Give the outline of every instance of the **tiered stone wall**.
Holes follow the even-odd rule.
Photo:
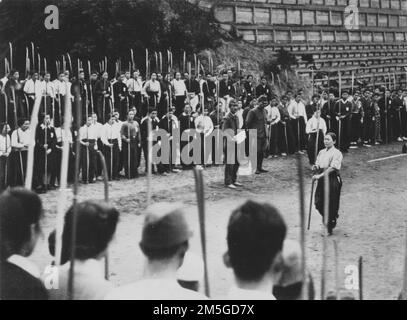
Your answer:
[[[315,63],[315,68],[322,72],[333,74],[340,69],[345,86],[351,84],[352,72],[357,79],[362,78],[368,82],[378,84],[385,83],[390,72],[393,80],[396,75],[396,83],[406,83],[407,49],[407,0],[251,0],[221,1],[213,1],[212,9],[216,18],[225,29],[235,28],[244,40],[277,50],[282,47],[296,54],[300,63],[298,71],[301,74],[310,74],[309,64],[300,58],[304,55],[313,56]],[[352,19],[351,11],[358,11],[358,23]]]

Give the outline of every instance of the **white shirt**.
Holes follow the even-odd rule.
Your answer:
[[[40,278],[40,271],[38,267],[32,262],[27,258],[20,255],[12,255],[6,260],[10,263],[15,265],[25,271],[31,275],[36,278]]]
[[[175,279],[144,279],[137,282],[114,289],[111,293],[106,296],[105,300],[207,300],[207,297],[200,293],[181,287]]]
[[[319,152],[317,159],[315,164],[321,168],[324,169],[331,167],[340,171],[343,158],[342,154],[339,150],[334,147],[333,147],[329,149],[329,150],[325,148]]]
[[[314,116],[308,120],[306,127],[306,133],[309,134],[317,131],[319,125],[319,130],[322,130],[324,135],[326,134],[327,130],[327,128],[325,120],[323,118],[319,118],[319,122],[318,119]]]
[[[142,88],[143,87],[141,78],[140,77],[136,79],[134,79],[132,78],[127,81],[127,85],[129,92],[141,92]]]
[[[229,292],[227,296],[227,300],[276,300],[276,298],[272,295],[271,291],[270,293],[262,291],[256,290],[251,290],[243,289],[235,287],[232,287]]]
[[[71,131],[68,131],[68,134],[63,128],[59,127],[56,127],[55,130],[57,141],[58,142],[66,141],[69,143],[73,143],[73,139]]]
[[[278,107],[271,107],[271,105],[268,105],[265,109],[267,113],[267,121],[273,122],[271,123],[274,124],[278,123],[281,119],[281,116]]]
[[[0,135],[0,156],[4,155],[6,153],[10,153],[11,151],[11,141],[9,135],[7,134],[5,138],[3,135]],[[7,150],[6,148],[7,145]]]
[[[173,79],[172,84],[175,96],[185,96],[187,91],[186,86],[184,80],[180,79],[180,80]]]
[[[19,128],[13,132],[11,136],[11,145],[12,147],[20,149],[25,147],[25,146],[30,144],[31,140],[31,138],[30,129],[28,129],[25,131],[24,131],[20,128]]]
[[[99,136],[99,132],[97,127],[93,125],[89,126],[85,125],[81,127],[79,131],[80,140],[88,139],[93,140],[97,140]],[[95,144],[95,149],[97,149],[97,144]]]
[[[302,117],[307,121],[308,120],[304,103],[301,101],[297,103],[295,100],[292,100],[289,104],[287,108],[289,114],[292,119],[298,118],[297,117],[297,116]]]
[[[102,134],[103,129],[103,125],[101,123],[97,122],[96,122],[92,124],[94,125],[92,126],[95,126],[97,131],[98,137],[98,139],[100,139]]]
[[[199,133],[205,133],[205,135],[209,135],[213,130],[214,128],[213,123],[210,117],[208,116],[200,115],[195,119],[194,124],[195,122],[196,131]]]
[[[51,96],[53,99],[55,96],[55,91],[54,84],[51,82],[42,81],[39,86],[38,89],[38,91],[36,91],[36,96],[40,96],[45,95]]]
[[[238,118],[238,129],[241,129],[242,128],[244,123],[243,114],[243,109],[239,109],[236,113],[236,115]]]
[[[148,94],[149,92],[158,93],[158,100],[160,99],[161,95],[161,86],[159,82],[160,81],[155,80],[155,81],[150,80],[146,82],[143,88],[143,92],[144,94]]]
[[[30,95],[35,94],[33,95],[41,94],[41,81],[37,80],[36,79],[35,83],[33,79],[30,79],[25,82],[24,89],[23,89],[26,94]]]
[[[116,124],[110,125],[109,123],[105,123],[107,124],[103,125],[101,133],[101,140],[105,146],[110,144],[108,140],[115,139],[119,140],[118,141],[119,148],[121,151],[122,143],[120,131],[119,129],[119,131],[115,129]]]

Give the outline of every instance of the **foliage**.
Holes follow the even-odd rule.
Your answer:
[[[75,59],[101,61],[105,55],[110,61],[122,58],[127,63],[130,59],[130,47],[134,50],[136,64],[143,66],[145,50],[165,52],[170,46],[174,53],[174,59],[184,49],[190,54],[208,48],[215,48],[219,43],[220,35],[212,13],[200,10],[196,5],[183,0],[53,0],[3,0],[0,4],[0,54],[1,60],[8,53],[7,42],[12,42],[15,49],[15,58],[23,69],[24,63],[25,48],[30,46],[30,42],[34,42],[40,50],[41,55],[52,60],[67,52]],[[53,4],[58,7],[60,15],[60,30],[47,30],[44,25],[45,16],[44,9],[48,4]]]

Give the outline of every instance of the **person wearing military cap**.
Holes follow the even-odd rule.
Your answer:
[[[184,209],[181,204],[167,203],[157,203],[148,208],[145,217],[140,244],[140,247],[146,259],[145,269],[143,277],[140,281],[116,288],[105,298],[108,300],[202,300],[207,299],[203,294],[181,287],[177,281],[177,272],[184,262],[184,258],[189,246],[189,240],[192,234],[184,216]]]

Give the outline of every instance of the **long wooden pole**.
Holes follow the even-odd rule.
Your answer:
[[[301,263],[302,283],[303,281],[302,290],[302,300],[307,300],[307,287],[308,289],[307,283],[306,260],[306,240],[305,231],[306,227],[305,210],[304,184],[303,164],[301,155],[298,155],[297,158],[298,175],[299,191],[299,199],[300,211],[299,209],[300,217],[300,240],[301,250],[302,256]]]
[[[67,93],[65,96],[65,104],[64,119],[63,128],[61,133],[62,139],[62,157],[61,161],[60,182],[59,197],[57,207],[56,227],[55,250],[55,263],[57,268],[59,267],[61,262],[62,248],[62,238],[64,223],[64,214],[67,206],[68,200],[67,198],[68,194],[67,184],[69,163],[70,146],[70,142],[68,140],[70,133],[72,122],[72,105],[67,82],[65,82],[65,89]]]
[[[206,243],[205,220],[205,203],[204,190],[203,173],[203,169],[194,168],[194,172],[196,187],[198,210],[200,229],[200,233],[202,253],[204,265],[204,275],[205,293],[207,297],[210,297],[209,279],[208,272],[207,254],[206,247]]]
[[[321,280],[321,300],[325,300],[326,279],[327,261],[327,248],[328,234],[329,212],[329,198],[330,194],[329,189],[329,175],[325,173],[323,178],[324,180],[324,205],[323,230],[322,253],[322,257]]]
[[[35,140],[36,130],[38,122],[38,116],[41,104],[42,99],[41,95],[36,97],[31,117],[30,126],[30,140],[28,148],[27,161],[26,173],[25,182],[25,188],[31,191],[32,185],[33,172],[34,162],[34,152]]]

